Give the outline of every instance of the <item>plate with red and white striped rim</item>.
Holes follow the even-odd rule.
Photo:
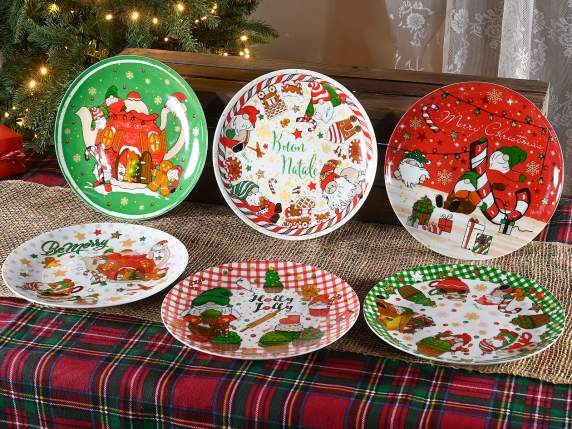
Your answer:
[[[563,183],[563,160],[561,148],[553,128],[541,111],[529,100],[519,93],[499,85],[482,82],[462,82],[443,87],[430,93],[415,103],[400,120],[391,137],[385,160],[385,182],[390,201],[399,219],[414,238],[441,254],[462,259],[483,260],[498,257],[513,252],[533,240],[549,221],[558,205]]]
[[[214,136],[213,155],[214,170],[219,187],[225,199],[234,212],[248,225],[265,234],[282,239],[301,240],[322,236],[340,227],[357,212],[365,200],[373,184],[377,163],[376,141],[373,129],[365,110],[349,90],[328,76],[307,70],[287,69],[263,75],[244,86],[229,102],[220,119]]]
[[[330,273],[312,266],[294,262],[253,260],[230,263],[208,268],[187,278],[170,290],[163,302],[161,314],[163,322],[171,334],[185,345],[210,354],[238,359],[270,359],[291,357],[311,352],[322,348],[341,338],[353,325],[359,316],[360,306],[357,295],[345,281]]]

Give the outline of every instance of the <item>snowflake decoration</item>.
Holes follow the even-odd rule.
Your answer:
[[[144,80],[146,84],[150,84],[151,83],[151,79],[147,78]]]
[[[466,319],[471,321],[478,320],[480,316],[475,312],[468,312],[470,313],[466,313],[465,316]]]
[[[133,79],[134,75],[132,71],[127,71],[125,74],[126,78],[130,80]]]
[[[120,203],[122,206],[126,206],[128,203],[128,199],[127,197],[123,197],[122,199],[121,197]]]
[[[499,90],[495,89],[493,89],[487,92],[487,99],[490,103],[495,104],[499,103],[502,99],[502,94]]]
[[[71,132],[72,131],[68,128],[65,128],[64,130],[64,134],[69,135]]]
[[[156,96],[155,96],[153,100],[156,105],[158,105],[162,103],[162,97],[158,95]]]
[[[437,181],[445,185],[446,185],[452,182],[452,174],[450,171],[446,170],[440,170],[438,173]]]
[[[199,135],[199,131],[198,127],[193,127],[192,131],[192,135],[196,137]]]
[[[165,85],[170,85],[170,80],[169,79],[165,79],[164,81]]]
[[[96,95],[97,91],[97,89],[96,88],[92,86],[93,87],[88,88],[88,93],[91,97],[92,96]]]
[[[419,282],[423,281],[424,276],[423,275],[420,271],[415,271],[417,272],[413,272],[411,276],[414,282]]]
[[[139,205],[139,210],[144,210],[145,206],[144,208],[144,205]]]
[[[527,163],[526,167],[526,171],[529,175],[534,176],[536,176],[540,171],[540,166],[534,161],[530,161],[532,162]]]
[[[415,117],[410,120],[410,127],[414,129],[415,129],[419,128],[422,124],[423,123],[421,119],[417,117]]]
[[[81,159],[81,157],[79,153],[77,153],[73,155],[73,160],[75,163],[79,163]]]

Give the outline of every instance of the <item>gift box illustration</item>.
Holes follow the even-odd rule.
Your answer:
[[[428,223],[434,208],[432,201],[426,196],[424,196],[413,204],[411,216],[415,217],[419,220],[419,225],[424,225]]]
[[[515,224],[515,222],[514,221],[510,221],[506,218],[501,220],[501,222],[499,226],[499,232],[500,232],[506,235],[510,235]]]
[[[478,232],[479,233],[484,233],[485,229],[485,225],[479,223],[478,219],[472,218],[468,221],[462,242],[462,246],[460,247],[467,249],[472,250],[474,247]]]
[[[438,226],[441,232],[451,233],[453,224],[453,215],[451,214],[444,214],[439,218],[438,225]]]
[[[481,233],[477,233],[474,244],[471,250],[475,253],[486,255],[489,252],[493,237],[494,236]]]
[[[428,223],[422,226],[422,229],[425,230],[434,234],[441,235],[441,230],[438,225],[438,224],[431,222]]]

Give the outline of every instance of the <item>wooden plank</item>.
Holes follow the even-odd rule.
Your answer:
[[[286,60],[250,59],[173,51],[142,49],[127,49],[122,54],[141,55],[161,61],[177,71],[194,88],[206,115],[211,148],[213,135],[220,116],[231,97],[248,82],[265,73],[284,68],[299,68],[313,70],[329,75],[351,90],[365,108],[372,122],[378,143],[378,170],[372,191],[356,217],[361,220],[396,224],[398,221],[390,205],[384,186],[383,169],[385,154],[384,144],[388,141],[394,127],[407,108],[424,95],[447,84],[466,81],[487,81],[506,86],[523,94],[545,113],[547,106],[548,83],[542,81],[484,77],[465,75],[368,68],[364,67],[339,66]],[[217,187],[212,166],[211,151],[209,151],[206,167],[195,189],[190,196],[191,200],[210,203],[226,204],[220,192],[213,192]]]

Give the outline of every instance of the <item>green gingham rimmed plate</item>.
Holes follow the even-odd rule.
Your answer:
[[[364,304],[364,314],[366,321],[375,334],[388,343],[405,352],[427,359],[451,363],[477,365],[502,363],[527,358],[544,350],[554,343],[562,333],[565,323],[565,315],[560,302],[554,295],[534,281],[509,272],[490,267],[458,264],[447,264],[412,268],[392,275],[375,285],[367,295]]]

